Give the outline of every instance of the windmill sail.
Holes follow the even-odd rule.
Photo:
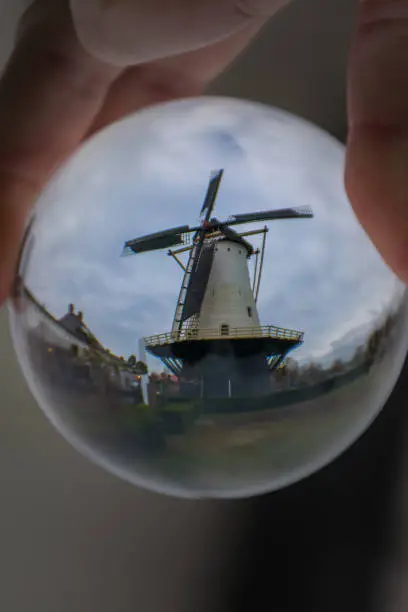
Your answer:
[[[223,170],[218,170],[211,173],[210,180],[207,191],[201,211],[200,215],[205,216],[208,221],[212,213],[223,173]]]
[[[176,332],[179,331],[183,322],[183,315],[184,307],[188,293],[192,275],[198,263],[204,243],[206,232],[204,229],[198,229],[195,234],[193,240],[193,246],[190,252],[189,258],[180,290],[173,322],[172,332]]]
[[[237,214],[230,217],[227,221],[228,225],[234,225],[243,223],[247,223],[259,221],[284,219],[299,218],[311,218],[314,216],[310,207],[304,206],[306,207],[289,208],[272,210],[262,211],[251,213]]]
[[[208,245],[203,245],[200,253],[194,263],[191,273],[181,316],[181,323],[200,312],[205,293],[213,263],[216,243],[214,242]]]
[[[191,231],[189,226],[185,225],[154,233],[143,236],[125,243],[124,247],[123,254],[134,254],[166,248],[181,244],[183,243],[183,235]]]

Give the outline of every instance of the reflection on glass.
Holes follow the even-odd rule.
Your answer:
[[[96,136],[55,176],[39,200],[24,242],[10,312],[16,349],[32,391],[52,422],[78,449],[122,478],[154,489],[187,496],[244,496],[272,490],[300,479],[331,461],[361,434],[383,406],[400,373],[407,346],[406,290],[386,267],[356,221],[345,194],[343,184],[344,147],[317,128],[286,113],[257,104],[221,98],[202,98],[161,105],[133,116]]]

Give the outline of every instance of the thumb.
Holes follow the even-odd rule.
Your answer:
[[[72,14],[78,37],[85,48],[90,54],[107,63],[119,66],[124,66],[144,63],[194,50],[219,41],[254,22],[262,23],[291,0],[148,0],[81,0],[70,0]]]
[[[347,190],[357,216],[386,262],[404,282],[408,283],[408,82],[408,0],[360,0],[360,6],[357,30],[350,58],[348,106],[349,104],[349,132],[346,177]]]

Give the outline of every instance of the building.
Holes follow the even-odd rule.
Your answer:
[[[76,312],[74,304],[70,304],[66,313],[59,320],[45,308],[25,286],[21,291],[19,298],[19,311],[20,319],[25,329],[28,346],[37,362],[42,363],[44,371],[49,371],[50,375],[55,374],[57,370],[68,381],[82,379],[92,382],[96,385],[100,385],[101,381],[121,391],[135,391],[140,385],[141,376],[146,372],[138,369],[137,365],[129,364],[125,358],[114,354],[97,339],[86,324],[82,312]]]

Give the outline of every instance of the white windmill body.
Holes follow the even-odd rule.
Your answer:
[[[246,245],[224,239],[216,241],[213,260],[198,320],[198,338],[205,337],[208,332],[218,333],[222,335],[234,335],[235,331],[251,328],[260,329],[260,322],[252,288],[248,264],[248,253]]]

